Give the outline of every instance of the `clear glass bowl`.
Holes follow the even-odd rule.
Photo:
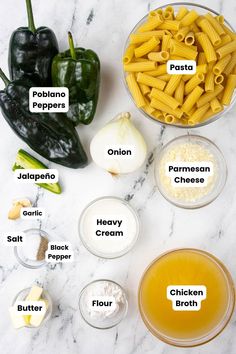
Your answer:
[[[122,256],[131,250],[135,244],[138,238],[140,231],[140,224],[138,215],[136,211],[132,208],[128,202],[120,198],[110,196],[106,196],[94,200],[89,204],[85,208],[82,212],[79,221],[79,235],[82,242],[85,247],[88,251],[94,255],[102,258],[109,259],[117,258]],[[135,232],[133,229],[133,236],[124,248],[119,247],[119,250],[115,251],[112,251],[113,242],[116,243],[120,241],[118,239],[114,239],[110,240],[110,249],[102,250],[97,241],[98,240],[93,240],[94,236],[93,234],[95,229],[93,222],[93,217],[95,220],[95,215],[90,215],[91,219],[89,225],[89,230],[85,232],[84,226],[89,213],[93,206],[99,206],[99,212],[98,216],[106,218],[110,217],[114,215],[117,217],[120,215],[124,218],[127,215],[124,215],[124,210],[122,211],[122,215],[118,213],[117,215],[112,209],[105,213],[103,210],[103,204],[110,201],[114,201],[118,204],[116,205],[125,206],[133,219],[133,225]],[[130,228],[131,227],[131,223],[129,219],[127,219],[126,228]],[[127,233],[126,237],[131,234],[131,229]]]
[[[117,283],[113,281],[104,279],[100,279],[91,282],[83,288],[80,294],[79,301],[79,307],[81,315],[87,324],[94,328],[101,329],[108,329],[117,326],[126,316],[128,309],[128,303],[127,296],[124,289]],[[113,315],[109,316],[105,318],[99,318],[90,316],[89,312],[88,303],[88,294],[90,290],[93,291],[92,289],[94,286],[104,282],[109,283],[116,286],[121,290],[122,294],[122,302],[119,302],[119,308],[117,312]]]
[[[155,259],[146,269],[140,281],[138,293],[139,310],[142,318],[149,331],[157,338],[168,344],[179,347],[193,347],[201,345],[210,341],[222,332],[230,320],[234,311],[235,303],[235,287],[231,276],[229,272],[222,262],[210,253],[201,250],[188,248],[176,249],[166,252]],[[213,319],[212,323],[208,322],[208,329],[198,328],[198,335],[195,328],[195,335],[186,333],[185,337],[179,334],[174,335],[170,333],[173,329],[169,329],[170,323],[166,324],[162,312],[161,322],[154,322],[153,318],[155,310],[150,311],[149,306],[153,306],[153,294],[149,301],[145,300],[146,292],[150,285],[148,282],[150,279],[158,281],[158,269],[161,263],[162,277],[163,275],[163,266],[168,267],[168,261],[173,255],[179,259],[180,253],[189,255],[186,264],[190,264],[190,259],[198,257],[208,265],[213,278],[209,278],[206,267],[203,262],[199,271],[195,274],[196,280],[196,284],[191,280],[192,284],[181,284],[180,279],[185,278],[185,274],[189,275],[188,270],[181,269],[176,281],[178,284],[173,284],[175,276],[171,278],[170,269],[166,269],[165,277],[170,277],[170,284],[163,277],[160,282],[164,282],[164,289],[167,282],[170,285],[200,285],[198,282],[202,282],[202,277],[208,277],[208,282],[204,283],[209,286],[206,294],[215,300],[213,292],[214,287],[209,279],[214,279],[214,283],[218,282],[222,287],[224,283],[225,292],[221,296],[224,296],[221,312],[218,318]],[[190,319],[185,313],[171,310],[172,321],[176,324],[185,320],[186,326]],[[196,313],[195,317],[193,314],[191,322],[197,316],[199,320],[195,323],[205,325],[204,316],[208,317],[211,312],[211,309],[206,316]],[[165,312],[169,313],[170,309],[166,307],[166,294],[164,300],[159,299],[161,306],[165,306]],[[217,301],[220,301],[220,293],[219,291]],[[154,268],[155,274],[149,274]],[[162,294],[163,288],[158,290]],[[159,300],[154,296],[155,302]],[[176,332],[176,326],[172,333]],[[216,275],[218,273],[218,279]]]
[[[47,300],[48,306],[45,316],[43,320],[40,325],[41,326],[35,327],[30,325],[26,325],[25,327],[30,328],[38,328],[42,326],[44,324],[51,318],[52,314],[52,300],[49,294],[46,290],[43,290],[43,292],[41,296],[41,298]],[[21,290],[15,297],[12,303],[12,307],[18,301],[24,301],[28,295],[31,289],[32,288],[26,288],[22,290]]]
[[[194,126],[190,125],[171,124],[166,122],[160,121],[148,114],[141,108],[137,107],[127,85],[125,77],[126,77],[126,73],[123,69],[123,80],[124,84],[129,96],[135,105],[136,108],[146,117],[153,121],[157,122],[158,124],[170,126],[187,129],[191,129],[201,127],[209,124],[215,121],[221,117],[231,109],[234,105],[236,101],[236,91],[234,94],[230,105],[228,106],[222,111],[205,121],[195,125]],[[216,16],[220,15],[218,12],[205,6],[186,2],[177,2],[175,3],[168,3],[157,8],[154,10],[165,8],[169,6],[173,7],[175,13],[178,11],[179,7],[184,6],[191,10],[196,10],[199,14],[204,14],[209,11],[212,15]],[[137,29],[148,19],[148,13],[140,20],[132,30],[129,35],[126,41],[122,57],[123,57],[126,50],[129,44],[129,39],[131,34],[137,31]],[[226,19],[225,23],[232,31],[236,31],[234,29]]]
[[[31,269],[36,269],[40,268],[46,264],[46,263],[45,259],[42,260],[32,259],[28,256],[29,250],[27,247],[29,248],[29,242],[27,246],[27,240],[31,242],[32,242],[32,238],[35,238],[41,236],[48,240],[49,243],[49,236],[45,231],[38,229],[28,229],[23,232],[25,235],[25,239],[26,237],[25,243],[19,246],[15,246],[14,249],[15,256],[19,263],[25,267]],[[33,249],[32,252],[33,254]]]
[[[190,209],[194,209],[199,208],[205,206],[209,204],[217,198],[220,194],[226,182],[227,176],[227,168],[225,160],[221,152],[217,146],[212,142],[208,139],[204,137],[196,135],[183,135],[172,140],[163,147],[159,153],[157,153],[157,157],[155,163],[155,178],[157,186],[160,192],[165,199],[176,206],[183,208]],[[214,158],[215,162],[214,170],[215,178],[214,183],[212,187],[207,194],[204,195],[200,198],[193,200],[181,199],[175,196],[171,192],[167,190],[168,187],[163,185],[160,174],[161,168],[162,160],[167,152],[179,145],[185,144],[187,143],[196,144],[201,147],[208,151]],[[184,189],[188,189],[189,192],[191,189],[200,188],[202,187],[184,187]],[[175,161],[180,161],[180,158],[177,156]]]

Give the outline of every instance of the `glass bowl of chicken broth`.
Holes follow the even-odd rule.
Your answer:
[[[144,273],[140,281],[138,297],[139,299],[139,308],[143,321],[152,334],[164,342],[175,346],[184,347],[192,347],[206,343],[221,333],[230,320],[235,307],[235,291],[233,281],[230,274],[221,261],[211,254],[201,250],[195,249],[175,249],[167,252],[161,255],[150,264]]]

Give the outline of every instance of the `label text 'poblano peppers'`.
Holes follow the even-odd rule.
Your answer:
[[[59,88],[49,87],[45,88],[41,87],[32,87],[29,91],[29,106],[30,112],[34,113],[47,112],[52,112],[64,113],[68,112],[69,108],[69,92],[68,88],[64,87],[57,87]]]

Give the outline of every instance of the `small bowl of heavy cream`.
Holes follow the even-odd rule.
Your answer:
[[[111,328],[119,324],[123,320],[127,313],[128,309],[128,303],[126,294],[124,290],[120,285],[113,281],[109,280],[101,279],[103,280],[97,280],[90,283],[82,289],[79,300],[79,304],[80,312],[84,320],[91,326],[95,328],[102,329],[106,329]]]
[[[128,252],[135,244],[139,235],[140,228],[138,215],[134,209],[124,200],[119,198],[107,196],[94,200],[85,208],[80,217],[79,224],[79,234],[82,242],[87,249],[93,254],[99,257],[111,259],[112,258],[116,258],[121,256]]]
[[[174,139],[164,146],[158,154],[155,165],[155,177],[157,186],[161,194],[171,203],[179,207],[191,209],[202,207],[209,204],[219,196],[225,184],[227,176],[227,168],[225,160],[219,148],[211,141],[203,137],[195,135],[184,135]]]

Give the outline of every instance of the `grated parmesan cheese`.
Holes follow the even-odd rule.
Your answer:
[[[219,174],[217,161],[213,153],[209,149],[198,143],[192,142],[186,142],[184,143],[179,143],[174,146],[169,146],[164,153],[157,167],[156,176],[158,175],[159,185],[164,193],[168,199],[174,199],[180,202],[194,202],[199,201],[212,192],[217,181],[218,172]],[[177,187],[173,185],[171,178],[166,171],[166,166],[171,163],[175,163],[177,162],[183,163],[188,162],[208,162],[212,163],[213,169],[213,174],[208,176],[206,186],[198,186],[194,187],[190,186],[185,186]]]

